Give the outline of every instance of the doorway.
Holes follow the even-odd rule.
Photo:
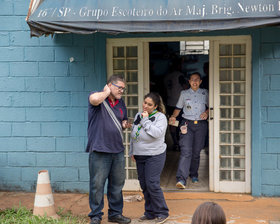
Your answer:
[[[189,88],[188,79],[189,75],[194,72],[200,72],[203,81],[200,87],[209,90],[209,41],[205,40],[206,41],[187,41],[165,42],[153,42],[149,43],[149,51],[150,91],[157,92],[160,94],[166,107],[167,117],[168,117],[172,114],[180,95],[180,92]],[[161,187],[166,191],[171,191],[178,190],[176,187],[176,173],[180,155],[180,148],[178,144],[179,138],[179,127],[168,126],[166,134],[167,154],[165,166],[161,178]],[[205,146],[202,150],[200,156],[199,181],[198,183],[192,183],[189,178],[186,187],[186,191],[209,191],[209,135],[207,135]],[[181,121],[181,113],[178,120]]]
[[[163,71],[169,71],[169,59],[179,55],[183,63],[182,69],[185,77],[193,68],[189,66],[198,62],[201,66],[195,66],[203,73],[203,62],[208,62],[209,76],[207,81],[202,82],[206,84],[209,79],[209,107],[210,111],[209,118],[209,155],[206,148],[201,151],[200,178],[201,183],[205,180],[205,187],[190,186],[184,191],[205,191],[251,193],[251,187],[251,40],[250,36],[212,36],[210,37],[184,37],[140,38],[119,38],[107,39],[107,68],[108,74],[122,74],[125,78],[128,91],[124,94],[123,98],[126,103],[129,117],[134,117],[137,112],[142,110],[142,104],[144,95],[151,91],[159,91],[164,97]],[[128,154],[130,142],[130,130],[125,130],[124,135],[125,154],[126,166],[126,178],[124,190],[141,190],[137,176],[136,165],[130,158]],[[168,147],[168,161],[163,176],[164,183],[163,190],[176,190],[175,185],[176,179],[172,169],[176,170],[180,152],[174,152]],[[209,40],[209,56],[202,56],[198,54],[197,42]],[[165,137],[170,146],[170,134]],[[160,63],[155,62],[156,58],[160,58]]]

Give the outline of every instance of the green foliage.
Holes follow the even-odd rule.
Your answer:
[[[58,214],[61,218],[56,220],[48,217],[34,216],[32,213],[32,211],[24,207],[20,207],[18,208],[13,208],[4,210],[0,210],[0,224],[84,224],[88,223],[88,218],[85,216],[73,216],[70,211],[66,212],[65,212],[60,207]]]

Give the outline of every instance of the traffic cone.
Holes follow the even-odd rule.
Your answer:
[[[38,172],[37,186],[36,191],[34,203],[33,215],[48,216],[56,219],[60,217],[55,213],[54,202],[54,201],[51,188],[48,170],[42,170]]]

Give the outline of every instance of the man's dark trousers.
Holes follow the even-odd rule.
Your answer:
[[[104,189],[106,180],[108,179],[107,196],[109,204],[108,217],[113,217],[117,215],[122,215],[123,209],[123,200],[122,189],[124,185],[125,179],[125,167],[124,152],[116,153],[112,153],[94,152],[96,151],[89,153],[89,163],[90,183],[89,202],[91,210],[88,217],[102,220],[103,213],[102,210],[104,207]]]

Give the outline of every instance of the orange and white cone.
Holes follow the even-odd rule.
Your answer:
[[[54,201],[50,183],[49,174],[47,170],[42,170],[38,172],[37,186],[36,191],[34,203],[33,215],[37,215],[51,217],[56,219],[60,217],[55,213]]]

